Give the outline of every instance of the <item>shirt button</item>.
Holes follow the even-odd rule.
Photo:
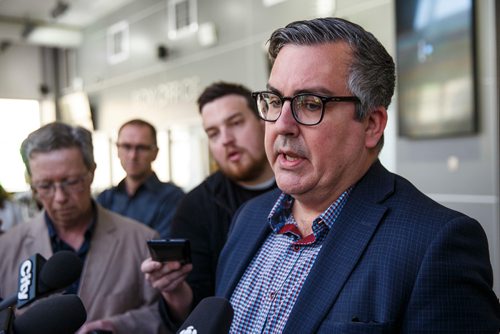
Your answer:
[[[300,246],[296,245],[294,245],[293,248],[294,251],[296,252],[300,251]]]
[[[275,292],[271,292],[269,295],[270,300],[274,300],[274,299],[276,295],[276,293]]]

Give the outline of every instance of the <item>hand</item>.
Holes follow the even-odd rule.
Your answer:
[[[146,280],[149,281],[153,288],[160,290],[160,291],[170,310],[172,317],[178,321],[183,321],[189,313],[193,299],[193,292],[186,280],[187,275],[191,272],[193,268],[192,264],[187,264],[183,265],[177,261],[161,263],[148,258],[141,265],[141,270],[145,275]]]
[[[161,263],[148,258],[141,265],[141,270],[145,275],[146,280],[149,281],[153,288],[160,290],[162,294],[167,294],[174,293],[180,289],[187,276],[192,270],[192,264],[188,264],[182,265],[180,262],[176,261]]]
[[[99,333],[99,329],[100,330],[106,331],[112,333],[114,332],[114,327],[111,321],[106,319],[102,319],[100,320],[93,321],[85,324],[78,330],[76,334],[88,334]]]

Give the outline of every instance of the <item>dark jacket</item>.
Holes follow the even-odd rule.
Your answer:
[[[500,305],[492,289],[493,278],[486,235],[478,222],[460,213],[444,207],[422,194],[408,181],[388,171],[377,161],[353,189],[340,215],[329,232],[291,312],[283,333],[498,333],[500,326]],[[230,298],[249,264],[271,232],[267,217],[279,195],[278,191],[258,197],[244,205],[234,218],[230,236],[221,254],[217,274],[217,295]]]
[[[242,187],[232,181],[219,171],[210,176],[186,195],[180,203],[173,218],[170,233],[173,238],[186,238],[190,240],[193,266],[193,270],[186,279],[193,290],[194,295],[193,308],[197,305],[200,300],[208,296],[213,296],[215,291],[215,275],[219,255],[226,241],[232,218],[237,209],[246,201],[268,191],[276,188],[276,182],[262,190],[250,190]],[[163,303],[161,310],[164,319],[168,319],[168,311]]]

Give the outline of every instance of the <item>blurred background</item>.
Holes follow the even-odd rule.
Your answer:
[[[500,5],[492,0],[149,0],[0,0],[0,143],[1,153],[0,184],[9,192],[22,194],[28,190],[18,146],[28,133],[48,122],[59,120],[88,127],[94,134],[95,153],[98,166],[93,187],[96,192],[118,182],[124,175],[115,152],[116,133],[122,123],[132,118],[142,118],[153,123],[159,131],[160,154],[155,164],[156,173],[164,181],[171,180],[188,191],[203,180],[213,169],[196,104],[196,97],[206,85],[219,80],[239,82],[256,91],[265,87],[270,68],[266,53],[266,42],[273,30],[295,20],[326,16],[343,17],[360,24],[378,38],[397,62],[398,88],[389,111],[389,122],[381,158],[385,166],[407,178],[428,195],[445,205],[463,212],[479,220],[488,235],[495,278],[495,292],[500,293],[499,129],[500,125],[498,92]]]

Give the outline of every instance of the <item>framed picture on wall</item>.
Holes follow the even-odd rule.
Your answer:
[[[399,134],[406,137],[419,138],[445,137],[475,134],[478,128],[475,52],[475,7],[474,0],[396,0],[397,56],[397,73]]]

